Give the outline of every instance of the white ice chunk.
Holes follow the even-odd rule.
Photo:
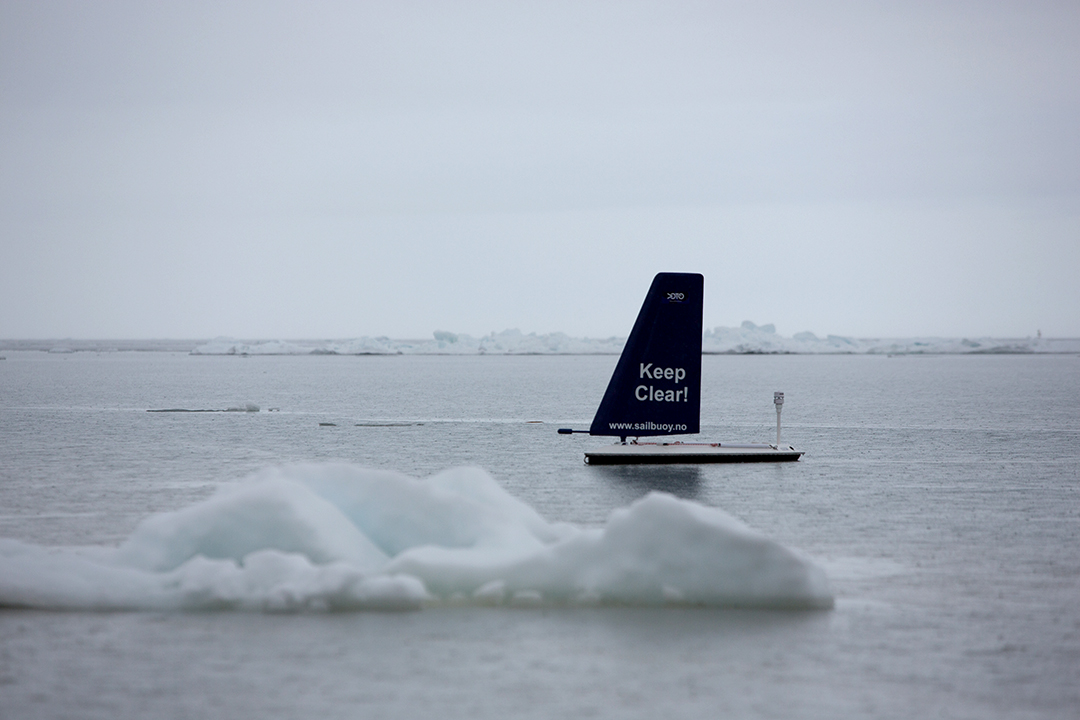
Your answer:
[[[183,510],[148,517],[119,548],[43,548],[8,540],[0,542],[0,606],[87,609],[175,609],[226,608],[284,611],[354,608],[416,608],[426,603],[540,605],[547,604],[689,604],[749,607],[828,608],[833,601],[824,572],[810,560],[760,535],[723,511],[656,492],[612,513],[605,528],[584,529],[547,521],[477,468],[451,469],[424,480],[340,463],[270,468]]]
[[[613,512],[604,530],[580,530],[535,552],[512,553],[428,547],[407,551],[392,560],[388,568],[423,579],[428,590],[441,597],[463,590],[480,597],[533,592],[553,601],[572,603],[581,598],[621,604],[664,604],[669,603],[756,607],[832,607],[832,597],[824,572],[804,557],[760,535],[726,513],[662,493],[652,493],[626,508]]]
[[[252,552],[269,549],[302,554],[318,564],[342,560],[364,571],[380,570],[389,559],[336,506],[313,493],[308,488],[277,471],[255,479],[224,487],[211,499],[176,512],[159,514],[144,520],[118,550],[116,560],[120,564],[149,571],[169,571],[195,556],[239,561]]]

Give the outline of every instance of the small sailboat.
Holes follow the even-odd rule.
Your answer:
[[[695,273],[659,273],[654,279],[589,430],[558,429],[559,434],[583,433],[620,438],[618,443],[585,452],[585,462],[591,464],[697,463],[795,461],[804,453],[789,445],[782,445],[780,438],[780,415],[784,393],[773,394],[777,417],[777,440],[775,444],[749,444],[686,442],[676,441],[640,442],[641,437],[662,437],[700,433],[703,276]]]

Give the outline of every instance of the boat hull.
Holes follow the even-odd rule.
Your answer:
[[[804,453],[789,446],[781,446],[749,444],[663,443],[617,444],[585,452],[585,462],[590,465],[740,463],[755,462],[774,462],[797,461]]]

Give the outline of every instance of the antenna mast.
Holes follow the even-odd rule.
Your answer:
[[[774,402],[776,410],[776,444],[778,450],[781,442],[781,413],[784,400],[784,393],[778,391],[774,393]]]

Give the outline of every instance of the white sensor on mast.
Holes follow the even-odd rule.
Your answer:
[[[778,391],[774,393],[774,402],[776,410],[776,416],[777,420],[776,429],[777,427],[776,444],[778,450],[781,442],[781,412],[784,401],[784,393]]]

